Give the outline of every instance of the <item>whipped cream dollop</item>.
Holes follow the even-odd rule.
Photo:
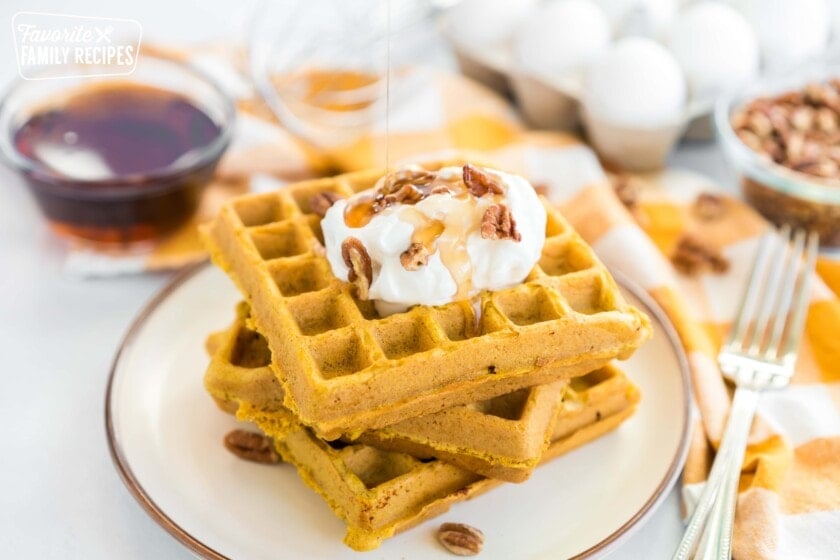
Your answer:
[[[374,188],[334,202],[321,222],[328,260],[336,277],[357,283],[359,298],[374,300],[381,315],[398,312],[417,304],[434,306],[472,298],[483,290],[499,290],[522,283],[540,257],[545,239],[546,212],[532,185],[522,177],[496,170],[467,165],[463,167],[448,167],[432,172],[415,166],[403,168],[383,177]]]

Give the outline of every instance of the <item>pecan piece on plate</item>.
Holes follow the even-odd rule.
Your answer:
[[[505,205],[495,204],[487,208],[482,218],[481,229],[481,237],[487,239],[500,240],[511,239],[517,242],[521,241],[521,235],[516,228],[516,223],[509,209]]]
[[[274,447],[272,439],[264,435],[254,432],[238,429],[228,432],[224,439],[224,445],[229,451],[238,457],[250,461],[268,464],[275,464],[280,462],[281,460]]]
[[[372,282],[372,262],[369,255],[361,241],[357,238],[353,237],[348,237],[342,244],[341,248],[343,261],[349,269],[348,280],[356,286],[359,299],[368,299],[368,291]]]
[[[483,531],[468,525],[460,523],[443,523],[439,529],[437,535],[439,541],[447,550],[458,556],[472,556],[477,554],[481,551],[484,541]]]

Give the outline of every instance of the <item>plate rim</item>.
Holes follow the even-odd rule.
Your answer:
[[[105,390],[104,417],[107,445],[112,462],[125,487],[149,517],[174,538],[193,553],[206,560],[232,560],[188,532],[165,513],[144,488],[133,472],[118,440],[113,421],[114,416],[112,404],[114,379],[123,354],[134,341],[153,313],[179,288],[199,273],[212,265],[209,261],[202,261],[189,266],[177,274],[148,301],[135,317],[122,338],[112,361]],[[579,560],[596,557],[610,551],[643,525],[658,508],[680,476],[686,459],[690,440],[690,422],[692,391],[690,380],[689,361],[676,329],[670,319],[661,307],[646,290],[618,271],[610,270],[617,283],[642,302],[661,325],[668,341],[675,352],[682,380],[683,426],[677,450],[662,480],[651,495],[636,513],[605,538],[568,560]]]

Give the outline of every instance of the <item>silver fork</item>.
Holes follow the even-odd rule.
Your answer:
[[[784,226],[777,236],[774,231],[763,238],[731,332],[718,357],[718,362],[725,377],[734,383],[736,388],[726,426],[717,455],[702,493],[673,560],[687,560],[693,551],[701,529],[706,526],[695,558],[727,560],[731,557],[732,532],[740,471],[754,414],[762,391],[787,387],[792,376],[801,340],[809,300],[810,282],[817,254],[818,243],[817,234]]]

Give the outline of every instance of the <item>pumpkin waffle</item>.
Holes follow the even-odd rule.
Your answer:
[[[205,387],[220,409],[234,415],[241,404],[247,403],[256,409],[272,411],[284,408],[284,396],[282,387],[270,366],[271,354],[264,337],[249,326],[249,306],[243,302],[236,307],[236,318],[228,330],[215,333],[209,336],[206,343],[206,349],[211,358],[204,379]]]
[[[575,431],[596,422],[598,414],[606,414],[628,400],[638,400],[638,391],[628,388],[628,382],[612,363],[567,382],[561,382],[521,389],[506,395],[412,419],[362,434],[358,441],[383,449],[407,453],[419,457],[434,457],[490,478],[511,482],[526,481],[542,459],[559,454],[558,448],[550,442],[572,436]]]
[[[509,393],[517,389],[562,380],[594,370],[616,357],[626,358],[651,334],[648,317],[625,302],[611,276],[590,249],[554,207],[542,199],[547,213],[546,239],[541,259],[523,283],[509,289],[480,294],[477,315],[469,301],[434,307],[416,306],[406,312],[381,318],[370,301],[356,299],[350,283],[333,275],[325,255],[320,219],[309,205],[315,194],[332,193],[342,198],[373,187],[383,172],[359,172],[294,184],[276,192],[240,197],[226,203],[215,220],[204,229],[204,238],[214,261],[230,276],[251,305],[254,323],[271,348],[275,372],[284,386],[284,404],[321,436],[332,440],[344,433],[353,435],[421,415]],[[443,163],[424,167],[437,170]]]
[[[435,457],[488,477],[521,483],[531,474],[549,443],[555,420],[565,396],[566,380],[544,385],[522,389],[494,398],[406,420],[394,425],[364,432],[358,440],[383,449],[406,452],[417,457]],[[211,336],[207,344],[212,357],[205,376],[205,386],[220,408],[234,415],[242,403],[248,403],[253,410],[274,411],[282,407],[284,391],[270,367],[270,353],[264,338],[249,326],[248,307],[243,301],[237,308],[237,318],[227,331]]]
[[[238,418],[252,422],[274,439],[277,449],[285,461],[294,465],[304,482],[324,498],[331,508],[348,525],[344,543],[356,550],[370,550],[379,546],[383,540],[447,511],[453,504],[473,497],[503,483],[438,459],[421,459],[405,453],[384,450],[361,443],[327,442],[301,423],[286,408],[270,413],[245,405],[239,407]],[[564,406],[555,426],[551,444],[543,458],[544,462],[592,440],[615,428],[633,413],[639,397],[635,388],[617,368],[607,368],[576,379],[574,405]]]

